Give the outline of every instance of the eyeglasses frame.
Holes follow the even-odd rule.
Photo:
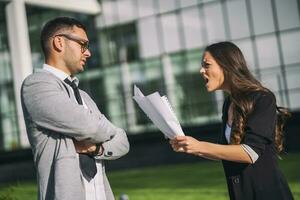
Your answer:
[[[87,50],[89,49],[89,41],[87,41],[83,39],[76,38],[73,36],[69,34],[68,34],[60,33],[62,34],[57,34],[52,37],[57,37],[58,35],[58,37],[62,36],[68,39],[69,40],[73,41],[79,44],[81,48],[81,53],[83,53]]]

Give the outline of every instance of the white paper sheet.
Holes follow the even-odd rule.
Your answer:
[[[172,139],[177,135],[184,135],[184,133],[178,120],[166,96],[161,97],[159,93],[157,92],[153,93],[149,95],[145,96],[137,86],[134,86],[134,94],[133,98],[144,112],[150,119],[167,138]]]

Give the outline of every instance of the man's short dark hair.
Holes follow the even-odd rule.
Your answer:
[[[75,26],[79,28],[82,28],[86,33],[86,27],[79,21],[73,18],[67,17],[57,17],[47,22],[44,26],[41,32],[41,38],[40,36],[41,42],[41,46],[44,54],[46,58],[48,57],[49,53],[49,39],[55,35],[58,31],[66,29],[71,29]]]

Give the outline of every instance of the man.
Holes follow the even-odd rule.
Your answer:
[[[113,194],[106,176],[103,160],[113,160],[125,155],[129,150],[129,144],[125,131],[112,125],[99,110],[93,100],[83,91],[77,88],[78,80],[74,75],[83,71],[86,61],[91,55],[88,46],[88,39],[84,25],[73,18],[59,17],[46,23],[41,33],[41,43],[45,59],[43,69],[30,75],[24,80],[21,91],[22,106],[29,140],[32,148],[37,171],[38,189],[38,200],[114,200]]]

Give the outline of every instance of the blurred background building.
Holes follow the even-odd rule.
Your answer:
[[[300,0],[112,0],[0,0],[0,152],[9,152],[19,149],[28,149],[29,146],[20,104],[20,87],[24,78],[35,70],[42,67],[43,59],[39,38],[40,31],[45,22],[57,16],[71,16],[77,18],[87,26],[92,56],[89,60],[85,72],[79,75],[80,87],[85,90],[93,97],[101,111],[115,124],[127,130],[129,137],[133,136],[150,134],[157,130],[132,100],[133,88],[135,84],[146,94],[157,91],[168,96],[182,125],[186,130],[190,127],[198,127],[220,123],[221,108],[224,96],[223,92],[207,93],[199,73],[202,53],[206,45],[219,41],[230,40],[237,44],[244,53],[250,69],[261,82],[276,94],[279,105],[287,106],[296,114],[300,109]]]

